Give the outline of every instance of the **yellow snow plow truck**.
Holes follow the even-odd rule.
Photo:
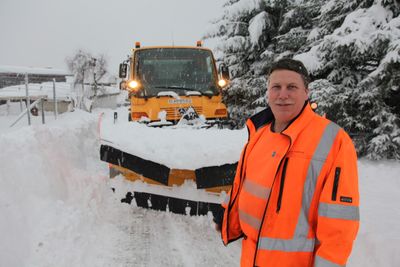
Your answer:
[[[121,88],[129,91],[129,97],[131,105],[129,120],[145,122],[150,126],[163,126],[179,124],[195,124],[207,127],[217,124],[221,125],[227,122],[228,113],[226,107],[222,102],[221,92],[229,82],[229,72],[225,65],[220,65],[220,75],[218,75],[212,51],[201,46],[200,40],[195,47],[140,47],[140,43],[136,43],[129,61],[120,65],[120,78],[124,79],[121,84]]]
[[[216,126],[223,126],[228,116],[226,107],[222,102],[222,91],[229,81],[229,70],[224,64],[220,65],[218,70],[211,50],[202,47],[199,41],[196,46],[190,47],[177,46],[161,47],[141,47],[137,42],[129,59],[120,65],[121,88],[129,91],[130,108],[127,123],[136,128],[125,142],[120,138],[112,141],[114,134],[104,137],[108,141],[102,141],[100,152],[101,160],[109,163],[110,178],[120,174],[127,180],[132,181],[132,192],[128,192],[122,202],[130,202],[134,199],[138,206],[158,210],[167,210],[171,212],[180,214],[201,215],[211,212],[218,213],[221,209],[220,204],[232,185],[237,163],[233,161],[227,163],[219,161],[213,166],[184,167],[163,162],[156,162],[153,158],[148,158],[135,146],[128,150],[136,140],[140,138],[140,146],[150,147],[143,142],[154,143],[154,127],[169,128],[165,135],[165,142],[172,142],[175,138],[166,135],[174,135],[172,129],[187,129],[188,125],[194,128],[190,131],[219,131]],[[145,123],[152,132],[146,133],[139,137],[132,137],[145,128],[138,123]],[[115,127],[116,132],[127,134],[127,130],[119,125]],[[175,146],[182,146],[186,141],[182,140]],[[214,129],[206,130],[197,128],[210,128]],[[222,131],[234,132],[224,128]],[[182,157],[175,160],[182,161]],[[175,150],[173,145],[170,150]]]

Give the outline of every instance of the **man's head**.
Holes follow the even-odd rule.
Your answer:
[[[269,72],[268,87],[268,101],[275,118],[275,124],[286,125],[300,113],[305,102],[308,98],[308,85],[310,78],[305,66],[299,61],[291,59],[282,59],[272,64]]]

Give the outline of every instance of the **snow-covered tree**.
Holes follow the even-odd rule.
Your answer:
[[[395,97],[396,77],[400,76],[400,26],[399,19],[400,7],[393,1],[359,1],[355,10],[347,14],[341,25],[330,34],[323,36],[319,44],[314,46],[308,52],[295,56],[306,64],[315,77],[321,78],[324,82],[320,81],[314,85],[314,95],[319,95],[320,103],[325,102],[322,106],[330,106],[334,108],[323,108],[323,113],[332,114],[334,120],[354,135],[358,150],[361,154],[373,159],[388,158],[395,158],[400,159],[400,129],[398,108],[400,103],[393,103],[388,96]],[[327,82],[336,90],[331,90],[332,94],[321,94]]]
[[[324,113],[352,134],[360,154],[376,159],[383,158],[400,158],[400,128],[399,117],[400,103],[392,99],[399,99],[400,63],[400,4],[394,0],[281,0],[231,0],[226,2],[223,15],[213,23],[213,27],[204,38],[216,38],[220,42],[215,49],[218,61],[223,61],[230,67],[232,78],[231,84],[225,96],[232,117],[242,124],[248,116],[254,113],[260,107],[265,106],[266,74],[271,63],[283,57],[293,57],[302,61],[308,68],[314,81],[310,84],[312,100],[319,103],[319,112]]]
[[[97,95],[98,87],[98,82],[107,72],[107,61],[104,55],[100,55],[95,57],[89,52],[82,50],[78,50],[70,57],[66,57],[66,62],[69,69],[74,75],[74,87],[76,95],[76,105],[80,108],[84,108],[89,111],[91,110],[91,99]]]
[[[97,84],[100,79],[107,73],[107,61],[104,55],[100,55],[95,57],[89,52],[82,50],[77,50],[71,57],[67,57],[66,60],[67,65],[70,71],[74,74],[74,78],[75,84],[81,84],[86,82],[89,83]]]
[[[227,103],[231,117],[235,119],[242,125],[247,116],[251,115],[253,110],[265,103],[264,97],[265,91],[265,77],[262,76],[263,66],[255,67],[256,61],[258,64],[260,55],[265,49],[264,44],[273,37],[270,33],[277,31],[273,17],[266,10],[266,3],[262,0],[238,0],[234,1],[230,0],[225,3],[223,16],[219,19],[215,21],[213,29],[208,32],[204,38],[217,38],[219,44],[216,48],[216,52],[217,60],[225,62],[229,67],[232,78],[231,84],[224,97]]]

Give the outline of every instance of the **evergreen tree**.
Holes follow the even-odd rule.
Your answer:
[[[393,99],[399,99],[400,66],[400,24],[399,20],[400,6],[395,0],[319,0],[301,1],[279,0],[231,0],[226,2],[223,16],[214,22],[214,28],[204,38],[219,38],[219,44],[216,48],[217,60],[223,61],[230,67],[232,78],[231,84],[225,96],[232,117],[243,124],[246,118],[265,105],[266,73],[272,62],[284,57],[292,57],[302,60],[310,71],[314,82],[310,84],[312,100],[318,102],[320,112],[326,114],[354,136],[359,153],[375,159],[384,158],[400,158],[399,102]]]
[[[293,5],[292,1],[239,0],[226,2],[223,16],[214,22],[214,28],[209,33],[205,35],[205,38],[218,38],[219,44],[216,48],[217,60],[223,61],[229,66],[232,78],[231,84],[229,89],[224,96],[227,103],[231,117],[239,122],[239,125],[243,125],[246,118],[259,108],[265,106],[266,77],[265,72],[272,61],[276,42],[274,38],[278,35],[279,27],[282,23],[285,14],[289,7]]]
[[[388,97],[391,93],[395,78],[399,72],[399,41],[400,37],[399,8],[394,2],[384,1],[373,3],[369,1],[353,4],[357,9],[346,15],[342,24],[329,35],[325,35],[321,42],[306,53],[297,56],[298,59],[308,62],[311,70],[315,77],[321,78],[324,82],[319,82],[313,86],[314,92],[312,96],[318,95],[320,102],[330,102],[330,105],[324,104],[323,112],[331,116],[333,120],[353,134],[359,153],[373,159],[390,158],[400,159],[399,125],[398,103],[391,103]],[[325,94],[319,94],[327,83],[334,89]],[[329,105],[333,108],[325,108]]]

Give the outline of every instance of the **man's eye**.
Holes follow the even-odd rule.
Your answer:
[[[280,89],[280,86],[273,86],[271,89],[275,91]]]
[[[288,88],[289,90],[293,90],[297,89],[297,86],[291,85],[289,85]]]

